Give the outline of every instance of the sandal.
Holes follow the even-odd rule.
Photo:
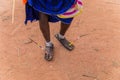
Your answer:
[[[64,39],[60,39],[58,34],[55,35],[56,38],[67,50],[72,51],[74,49],[74,45],[65,38]]]
[[[53,59],[54,49],[54,45],[50,46],[46,46],[45,51],[45,57],[44,55],[45,60],[50,61]]]

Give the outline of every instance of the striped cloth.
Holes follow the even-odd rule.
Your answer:
[[[26,18],[25,23],[27,23],[27,21],[39,20],[39,14],[38,16],[39,12],[41,12],[47,14],[49,19],[49,22],[53,22],[62,21],[63,23],[70,24],[73,19],[73,17],[77,15],[77,14],[81,12],[82,7],[82,3],[81,0],[23,0],[23,2],[26,6]]]
[[[83,3],[82,5],[82,0],[76,0],[75,4],[68,10],[64,13],[59,15],[58,16],[58,17],[63,18],[69,18],[74,17],[81,13],[82,11]]]

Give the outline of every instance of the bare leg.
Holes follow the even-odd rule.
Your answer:
[[[64,36],[70,26],[70,24],[66,24],[61,22],[61,25],[60,34]]]
[[[46,42],[50,42],[50,30],[48,20],[48,16],[47,15],[43,13],[39,13],[40,20],[39,21],[40,28],[44,37],[46,41]]]
[[[66,32],[70,26],[70,24],[65,24],[61,22],[61,25],[60,34],[56,34],[55,36],[60,43],[67,49],[70,51],[72,51],[74,49],[74,45],[64,37],[64,36]]]
[[[48,21],[48,16],[46,14],[40,13],[39,12],[39,16],[40,20],[39,19],[40,28],[44,37],[46,41],[45,54],[44,58],[48,61],[51,61],[53,58],[53,53],[54,55],[53,50],[54,46],[53,45],[50,41],[50,29]]]

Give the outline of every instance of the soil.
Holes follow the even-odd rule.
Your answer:
[[[50,23],[51,33],[51,37],[53,43],[54,41],[55,49],[55,53],[54,60],[50,62],[47,62],[44,58],[44,40],[42,35],[40,31],[38,22],[34,22],[32,23],[30,22],[26,25],[24,25],[25,13],[24,7],[25,7],[21,0],[16,0],[15,15],[15,19],[13,25],[12,22],[12,0],[1,0],[0,3],[0,80],[120,80],[120,0],[84,0],[84,9],[82,14],[74,18],[74,20],[72,23],[71,27],[67,33],[66,36],[68,39],[72,41],[76,48],[72,51],[68,51],[55,39],[54,35],[59,32],[60,25],[59,21],[58,23]],[[37,44],[34,43],[36,42]]]

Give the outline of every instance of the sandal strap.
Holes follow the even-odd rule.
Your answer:
[[[60,39],[58,34],[55,35],[55,36],[58,40],[66,49],[70,50],[70,51],[74,49],[74,45],[65,38],[64,39]]]
[[[52,46],[46,46],[45,49],[48,53],[49,52],[53,51],[54,45],[52,43]]]
[[[54,52],[53,54],[54,45],[50,46],[46,46],[45,51],[45,57],[44,57],[47,61],[51,61],[53,58]]]

